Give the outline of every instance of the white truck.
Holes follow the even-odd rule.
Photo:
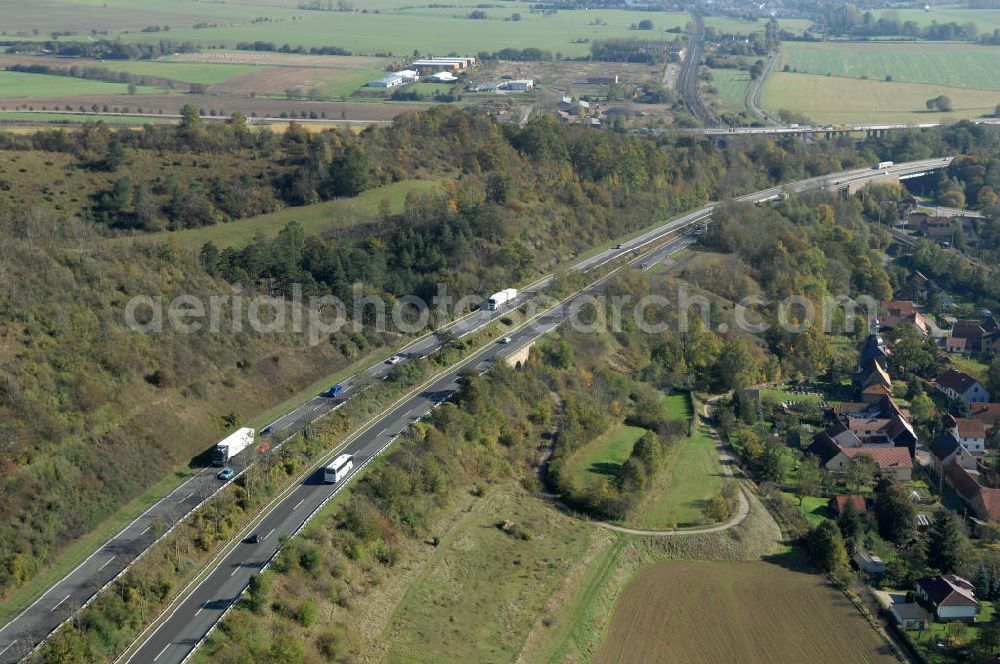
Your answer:
[[[894,165],[894,161],[885,161],[877,163],[873,170],[882,170],[890,168]]]
[[[513,288],[508,288],[491,295],[487,302],[487,310],[494,311],[499,309],[505,304],[515,299],[518,293],[517,289]]]
[[[324,483],[336,483],[342,481],[350,473],[354,466],[352,454],[342,454],[324,468]]]
[[[213,465],[219,467],[224,466],[233,457],[254,444],[254,429],[244,427],[231,434],[217,444],[213,450],[212,461]]]

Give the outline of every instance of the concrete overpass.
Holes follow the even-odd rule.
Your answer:
[[[912,123],[814,125],[794,125],[755,127],[707,128],[686,129],[682,132],[716,137],[737,136],[747,135],[751,136],[768,135],[822,135],[829,139],[838,134],[865,134],[866,138],[884,136],[888,131],[922,129],[957,124],[957,121],[944,121],[942,122]],[[977,118],[968,121],[974,124],[991,125],[1000,125],[1000,118]]]

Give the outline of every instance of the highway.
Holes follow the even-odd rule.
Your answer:
[[[325,503],[343,485],[326,485],[321,482],[321,467],[243,533],[256,532],[268,535],[260,544],[237,544],[193,591],[174,606],[166,619],[150,634],[146,635],[124,662],[137,663],[177,664],[192,652],[229,607],[236,602],[252,576],[276,553],[279,537],[297,532],[314,510]],[[511,344],[492,344],[468,357],[351,438],[343,451],[329,454],[325,461],[344,451],[355,456],[355,469],[347,482],[376,454],[387,447],[413,422],[421,418],[455,391],[460,373],[468,367],[480,373],[486,371],[496,359],[517,351],[554,329],[566,319],[576,302],[596,289],[603,278],[594,285],[540,314],[537,319],[511,332]],[[648,266],[690,243],[692,239],[682,237],[646,252],[641,249],[664,235],[665,229],[680,230],[707,220],[715,206],[711,204],[625,243],[623,249],[606,251],[581,263],[596,265],[627,252],[632,252],[630,264],[637,267],[644,263]],[[777,187],[743,197],[746,201],[761,202],[771,200],[785,190],[799,191],[818,188],[835,181],[843,182],[882,177],[883,173],[868,168],[804,181],[784,187]],[[946,158],[900,165],[888,170],[894,175],[944,167]]]
[[[0,630],[0,664],[17,662],[107,584],[153,542],[158,531],[171,527],[223,485],[211,467],[196,474],[93,553],[87,560],[51,588],[30,607]],[[275,550],[278,537],[295,531],[318,504],[329,498],[334,487],[320,484],[315,473],[272,509],[254,529],[263,534],[275,532],[258,545],[241,544],[231,551],[170,617],[140,648],[129,662],[178,662],[196,646],[207,627],[213,625],[246,585],[250,577]],[[483,372],[498,355],[513,352],[557,326],[565,317],[565,307],[543,314],[537,323],[512,333],[513,344],[490,346],[453,367],[448,373],[351,438],[346,450],[355,455],[355,473],[367,460],[390,443],[409,424],[452,393],[459,370],[468,366]],[[636,266],[646,263],[646,269],[694,241],[684,237],[644,254],[664,236],[707,221],[716,204],[712,203],[625,241],[621,249],[607,249],[574,264],[575,270],[588,270],[628,254]],[[271,424],[268,438],[274,446],[344,403],[372,380],[382,379],[392,367],[380,362],[344,382],[345,390],[337,400],[316,396]],[[860,169],[796,182],[743,196],[737,200],[760,203],[780,198],[783,193],[845,186],[851,182],[924,172],[946,166],[950,159],[935,159],[896,165],[886,170]],[[506,312],[474,312],[445,327],[458,338],[474,332]],[[405,346],[399,353],[403,362],[432,353],[442,342],[431,333]],[[512,306],[519,306],[536,298],[551,282],[551,274],[522,289]],[[230,464],[239,472],[244,461],[238,457]]]

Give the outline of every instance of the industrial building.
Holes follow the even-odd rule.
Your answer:
[[[523,80],[512,80],[502,83],[498,89],[517,92],[533,91],[534,81],[529,79]]]
[[[426,72],[430,73],[444,71],[459,71],[471,68],[476,66],[476,58],[472,57],[432,57],[417,60],[409,65],[415,70],[419,72]]]
[[[368,87],[385,88],[390,88],[399,86],[404,83],[404,78],[397,74],[391,74],[381,79],[368,83]]]

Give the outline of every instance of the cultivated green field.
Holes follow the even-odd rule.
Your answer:
[[[706,26],[727,34],[750,34],[758,32],[764,32],[767,21],[763,19],[752,21],[725,16],[707,16],[704,20]],[[805,19],[779,19],[779,28],[795,33],[801,33],[812,25],[812,21]]]
[[[980,33],[991,32],[996,29],[1000,29],[1000,14],[997,10],[964,8],[959,5],[936,5],[931,7],[928,12],[918,8],[896,10],[901,22],[914,21],[924,28],[934,22],[941,24],[953,23],[964,24],[970,22],[975,23]],[[883,13],[878,10],[873,10],[873,14],[877,17]]]
[[[0,71],[0,98],[10,99],[55,96],[116,95],[127,94],[128,86],[123,83],[114,83],[63,76],[4,71]],[[157,87],[138,86],[137,93],[142,94],[151,94],[164,93],[165,89]]]
[[[622,425],[615,428],[579,450],[568,461],[565,468],[567,473],[577,478],[581,486],[588,487],[601,477],[605,477],[612,481],[616,476],[622,463],[630,456],[634,443],[647,431],[640,427]]]
[[[155,76],[190,83],[214,84],[226,81],[236,76],[254,71],[259,68],[254,65],[183,63],[152,61],[103,61],[100,66],[116,71],[122,71],[142,76]]]
[[[894,82],[925,83],[955,87],[1000,90],[1000,47],[960,43],[878,43],[834,42],[820,43],[788,42],[783,44],[777,71],[787,66],[796,72],[883,80],[889,75]]]
[[[742,662],[748,664],[799,664],[803,662],[842,662],[881,664],[897,662],[880,636],[873,630],[845,596],[829,586],[821,575],[801,573],[767,562],[726,562],[666,561],[645,568],[628,584],[618,601],[607,636],[593,660],[594,664],[651,664],[683,662]]]
[[[513,2],[483,9],[488,16],[484,21],[466,18],[478,3],[466,2],[446,7],[415,7],[412,3],[388,2],[378,13],[366,2],[367,12],[300,11],[293,2],[262,3],[249,0],[214,3],[185,0],[14,0],[14,8],[5,7],[5,15],[15,14],[16,20],[4,26],[8,33],[23,32],[27,38],[36,29],[43,34],[56,30],[73,30],[85,33],[97,28],[115,31],[130,30],[121,36],[127,40],[152,42],[167,38],[215,47],[256,40],[307,46],[339,46],[359,54],[390,53],[410,55],[415,48],[422,53],[475,53],[506,48],[541,48],[575,57],[589,53],[589,40],[613,37],[659,38],[662,30],[684,26],[690,19],[688,14],[599,9],[590,11],[561,10],[551,15],[530,12],[530,3]],[[633,31],[629,27],[645,18],[654,21],[654,31]],[[170,25],[170,32],[137,32],[148,25]],[[196,23],[209,23],[209,27],[194,29]],[[522,20],[509,20],[515,12]]]
[[[773,113],[783,109],[797,112],[820,124],[855,123],[917,123],[980,117],[992,114],[1000,100],[1000,90],[978,90],[966,88],[950,88],[942,86],[855,79],[840,77],[778,72],[770,74],[764,85],[761,104]],[[950,113],[926,112],[925,101],[943,94],[951,98],[954,110]]]
[[[392,213],[401,212],[407,194],[412,191],[425,192],[437,189],[441,186],[441,180],[411,180],[396,183],[364,192],[356,197],[332,200],[312,205],[293,208],[287,208],[271,213],[218,225],[172,232],[166,231],[145,236],[158,240],[172,238],[181,243],[198,246],[210,241],[221,247],[242,246],[248,243],[256,234],[273,235],[291,221],[298,221],[303,227],[307,235],[318,233],[337,227],[342,227],[364,222],[375,217],[383,199],[388,200]]]
[[[332,71],[328,74],[324,72],[315,77],[315,86],[324,98],[334,98],[344,96],[349,96],[372,81],[385,77],[388,73],[383,69],[372,68],[353,71]]]
[[[723,106],[737,110],[743,110],[746,106],[745,100],[751,80],[748,71],[733,69],[711,69],[712,79],[712,84],[718,91],[718,96]]]

